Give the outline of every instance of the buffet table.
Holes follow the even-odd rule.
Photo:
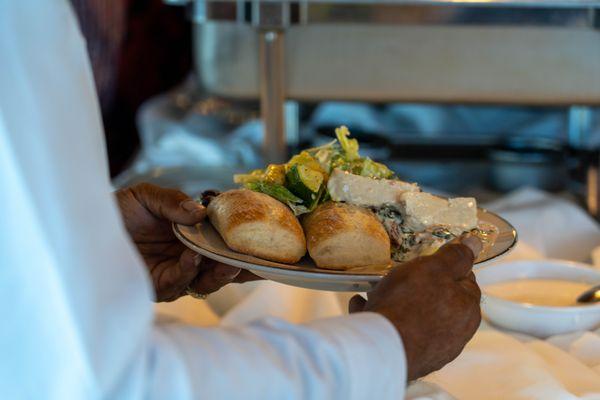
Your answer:
[[[573,333],[542,339],[515,332],[505,332],[484,321],[479,330],[458,358],[441,370],[411,384],[407,394],[407,399],[561,399],[600,399],[600,330]],[[229,285],[202,302],[186,296],[175,302],[157,305],[157,319],[178,320],[200,326],[241,324],[266,315],[279,317],[292,322],[300,323],[313,319],[345,314],[350,293],[323,292],[291,287],[268,281],[261,281],[238,285]],[[600,227],[581,209],[567,200],[531,189],[522,189],[486,206],[510,221],[518,229],[520,241],[514,251],[499,262],[527,259],[557,258],[590,263],[590,268],[600,265],[600,259],[593,260],[596,248],[600,245]]]

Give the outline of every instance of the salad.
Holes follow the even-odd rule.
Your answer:
[[[374,161],[367,157],[361,157],[359,153],[359,145],[357,140],[350,137],[350,132],[346,126],[341,126],[335,129],[336,139],[324,145],[302,151],[294,156],[285,164],[270,164],[264,169],[258,169],[246,174],[234,174],[234,182],[254,191],[264,193],[288,205],[296,216],[313,211],[320,204],[329,200],[330,196],[327,189],[327,183],[333,170],[337,169],[357,175],[374,179],[397,179],[392,171],[385,165]]]

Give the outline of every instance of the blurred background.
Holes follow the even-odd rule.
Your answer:
[[[233,187],[232,174],[284,160],[297,149],[330,141],[334,127],[344,123],[359,140],[362,153],[387,164],[402,178],[445,193],[476,196],[484,202],[521,187],[530,186],[560,194],[578,202],[594,215],[598,214],[598,150],[600,146],[600,24],[598,12],[600,1],[574,0],[503,1],[365,0],[226,1],[186,0],[72,0],[88,45],[103,114],[111,172],[116,188],[145,180],[180,189],[194,195],[205,189]]]

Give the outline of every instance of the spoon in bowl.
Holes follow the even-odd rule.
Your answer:
[[[600,302],[600,285],[596,285],[587,290],[580,295],[577,299],[577,303],[593,303]]]

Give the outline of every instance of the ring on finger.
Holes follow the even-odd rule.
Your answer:
[[[195,291],[189,286],[186,289],[186,294],[187,294],[194,298],[203,300],[207,298],[209,296],[206,294],[202,294]]]

